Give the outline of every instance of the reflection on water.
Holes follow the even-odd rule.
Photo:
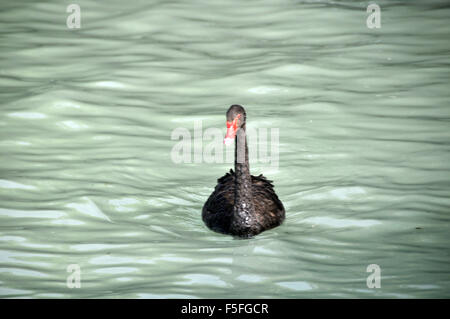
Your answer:
[[[70,30],[66,27],[66,3],[24,1],[1,4],[2,41],[0,67],[1,96],[0,123],[0,297],[63,298],[71,297],[104,298],[304,298],[379,297],[392,298],[449,297],[449,167],[450,157],[449,58],[450,8],[445,1],[377,1],[382,11],[382,29],[366,28],[366,3],[357,1],[242,1],[197,2],[163,1],[111,1],[106,5],[80,0],[82,29]],[[247,108],[249,128],[279,128],[279,164],[252,161],[251,170],[254,175],[263,173],[273,181],[288,214],[285,224],[249,240],[238,240],[209,231],[201,220],[201,208],[219,178],[232,166],[228,163],[173,163],[170,154],[176,142],[170,135],[180,126],[192,131],[195,121],[202,121],[203,129],[218,128],[225,133],[225,110],[236,102]],[[371,289],[366,286],[367,266],[374,263],[381,267],[381,288]],[[81,288],[67,288],[67,266],[73,264],[81,266]]]

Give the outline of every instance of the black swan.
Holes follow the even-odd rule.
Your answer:
[[[235,139],[235,172],[231,168],[229,173],[218,179],[218,183],[214,191],[203,206],[202,217],[205,224],[214,231],[239,237],[249,238],[262,232],[280,225],[285,217],[285,210],[282,203],[278,198],[273,188],[272,181],[267,180],[263,175],[255,176],[250,175],[248,156],[248,149],[246,137],[246,111],[241,105],[232,105],[227,112],[227,131],[224,143],[229,146]]]

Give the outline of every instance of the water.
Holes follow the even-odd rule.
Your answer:
[[[68,1],[18,1],[1,3],[0,118],[0,296],[18,298],[117,298],[261,298],[385,298],[450,297],[449,254],[450,171],[449,6],[447,1],[377,1],[381,8],[381,29],[369,29],[366,25],[366,1],[282,1],[139,1],[77,2],[81,9],[81,29],[71,31],[66,25]],[[288,213],[285,223],[250,240],[238,240],[208,230],[201,221],[201,208],[220,177],[233,165],[226,163],[173,163],[170,153],[178,141],[170,138],[176,128],[186,128],[193,135],[196,121],[201,123],[203,132],[208,128],[219,128],[225,133],[225,110],[235,102],[247,108],[249,128],[279,128],[279,167],[257,161],[250,166],[254,176],[263,173],[271,180]],[[381,270],[381,288],[369,289],[366,282],[369,264],[378,264]],[[81,268],[81,288],[68,289],[66,282],[70,263]]]

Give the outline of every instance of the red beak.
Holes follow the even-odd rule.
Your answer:
[[[230,145],[233,141],[235,138],[237,131],[238,119],[240,118],[241,114],[238,114],[235,119],[231,122],[226,121],[228,122],[226,123],[227,127],[227,132],[224,140],[224,144],[226,145]]]

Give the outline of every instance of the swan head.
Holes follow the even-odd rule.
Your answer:
[[[226,114],[227,122],[226,121],[227,127],[227,132],[224,141],[224,145],[228,145],[232,144],[236,136],[237,131],[245,125],[246,115],[245,110],[242,106],[238,105],[232,105],[228,110]]]

